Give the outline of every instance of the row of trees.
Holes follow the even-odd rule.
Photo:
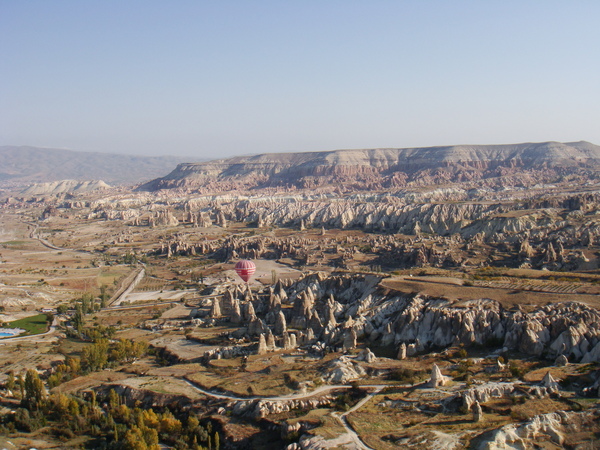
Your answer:
[[[146,354],[148,350],[148,343],[141,341],[136,342],[124,339],[120,339],[115,342],[110,342],[106,339],[100,339],[95,343],[84,348],[81,355],[81,366],[84,371],[95,371],[104,369],[111,365],[133,362],[136,359]]]
[[[49,433],[62,440],[67,440],[80,436],[88,436],[88,441],[84,445],[89,448],[110,449],[154,450],[159,448],[159,442],[177,449],[219,449],[221,436],[212,427],[212,422],[208,419],[203,422],[194,414],[183,414],[177,406],[158,410],[127,405],[115,391],[111,390],[99,401],[93,391],[83,396],[57,392],[50,395],[46,390],[43,382],[35,370],[30,370],[23,374],[10,373],[5,387],[11,389],[21,401],[20,407],[14,413],[0,417],[0,435],[8,436],[18,431],[33,432],[45,426],[44,433]],[[75,302],[75,313],[71,320],[71,335],[91,343],[83,348],[79,357],[67,357],[47,379],[48,386],[52,388],[83,374],[134,361],[148,353],[148,343],[122,339],[114,340],[115,328],[99,325],[92,327],[86,326],[86,316],[105,306],[108,296],[105,289],[101,289],[100,302],[87,293]]]
[[[81,358],[74,357],[70,357],[56,367],[54,373],[48,377],[48,383],[49,387],[53,388],[82,374],[100,370],[119,364],[131,362],[147,354],[149,345],[145,342],[135,342],[124,339],[120,339],[115,342],[111,342],[103,337],[96,342],[85,347],[82,351]]]
[[[195,414],[187,414],[185,418],[177,418],[170,410],[156,411],[152,408],[129,407],[114,390],[110,390],[102,402],[99,402],[93,390],[86,398],[60,393],[48,395],[37,373],[33,370],[29,370],[22,382],[24,391],[20,408],[16,409],[15,414],[3,416],[0,420],[0,435],[9,435],[17,431],[31,432],[43,427],[49,427],[49,431],[56,437],[65,440],[80,436],[89,436],[92,440],[87,445],[97,449],[158,450],[160,441],[177,449],[216,450],[220,448],[220,434],[213,430],[212,422],[206,421],[203,425]]]

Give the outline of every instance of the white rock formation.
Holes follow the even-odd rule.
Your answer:
[[[405,343],[403,341],[399,347],[399,348],[397,356],[397,359],[402,360],[406,359],[407,355],[407,348]]]
[[[511,396],[515,390],[515,383],[488,383],[468,389],[462,392],[463,404],[467,409],[471,409],[475,402],[484,403],[488,402],[491,398],[505,398]]]
[[[327,367],[324,377],[325,381],[334,384],[344,384],[356,379],[360,378],[366,374],[365,370],[360,365],[356,363],[350,358],[346,356],[342,356],[330,362]]]
[[[222,314],[221,313],[220,301],[218,298],[214,298],[212,302],[212,306],[210,316],[212,318],[220,318]]]
[[[268,349],[266,341],[265,336],[264,334],[260,334],[258,347],[257,354],[259,355],[263,355],[267,353]]]
[[[446,385],[448,381],[448,378],[443,375],[442,374],[437,364],[434,364],[432,369],[431,376],[429,383],[429,387],[435,388]]]
[[[545,375],[542,380],[542,385],[547,388],[548,392],[558,392],[559,390],[559,386],[558,382],[554,379],[549,370]]]
[[[375,362],[377,358],[376,357],[374,353],[373,353],[368,347],[360,352],[357,358],[360,361],[366,361],[364,362],[370,363]]]
[[[473,421],[477,423],[482,421],[483,419],[483,411],[479,402],[475,401],[471,408],[471,410],[473,414]]]

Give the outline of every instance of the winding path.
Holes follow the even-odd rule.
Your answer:
[[[71,250],[71,249],[59,247],[55,246],[45,239],[41,238],[37,232],[38,228],[39,228],[38,224],[30,222],[26,222],[27,224],[36,227],[31,231],[30,236],[30,238],[33,239],[37,240],[43,245],[48,248],[55,250],[63,251],[66,250]]]
[[[353,385],[331,385],[321,386],[310,392],[270,397],[253,396],[249,397],[241,397],[226,393],[218,393],[207,390],[201,387],[192,381],[184,379],[189,385],[201,393],[209,397],[225,400],[242,401],[253,401],[258,400],[274,402],[281,401],[287,401],[305,399],[334,390],[351,389]],[[332,413],[332,416],[339,420],[357,449],[364,450],[374,450],[365,444],[347,420],[346,416],[358,410],[372,398],[389,385],[362,385],[361,388],[370,389],[374,390],[369,393],[355,405],[350,409],[342,414]],[[341,436],[339,444],[349,442]]]
[[[207,396],[219,399],[239,401],[250,401],[259,400],[276,402],[277,401],[287,401],[303,399],[318,395],[334,390],[350,389],[354,386],[348,385],[327,385],[321,386],[310,392],[270,397],[262,396],[253,396],[241,397],[226,393],[219,393],[204,389],[192,381],[185,379],[186,382],[195,389]],[[377,389],[371,396],[388,386],[386,385],[365,385],[359,387],[370,389]],[[362,406],[364,399],[356,405]],[[350,410],[347,413],[354,411]]]
[[[376,389],[366,396],[353,407],[349,410],[338,416],[337,414],[333,413],[332,415],[340,420],[347,432],[352,438],[353,441],[357,448],[365,450],[374,450],[367,445],[360,437],[352,427],[347,419],[347,415],[351,414],[360,408],[383,389],[386,385],[377,385],[372,387]]]

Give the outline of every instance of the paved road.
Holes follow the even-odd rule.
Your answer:
[[[122,291],[122,292],[115,297],[109,301],[110,306],[115,306],[126,300],[127,295],[136,287],[145,275],[145,268],[142,267],[139,271]]]

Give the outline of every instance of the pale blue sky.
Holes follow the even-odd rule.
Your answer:
[[[600,1],[472,0],[353,1],[349,0],[255,1],[0,0],[0,145],[31,145],[89,151],[154,155],[175,154],[201,158],[216,158],[238,154],[363,148],[587,140],[600,145]]]

